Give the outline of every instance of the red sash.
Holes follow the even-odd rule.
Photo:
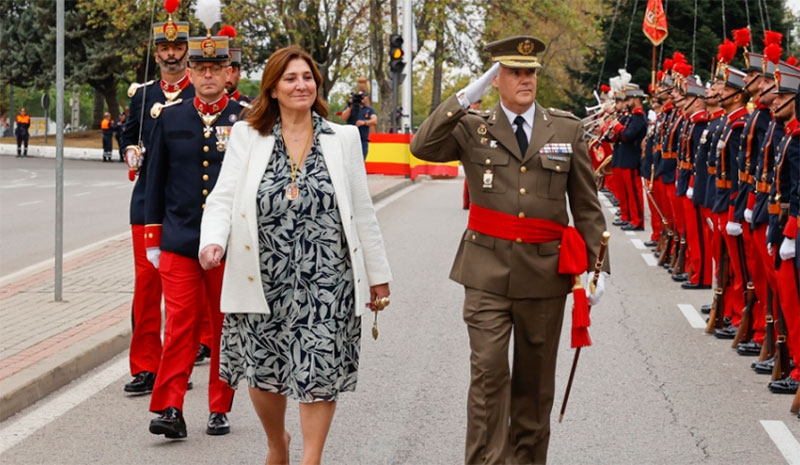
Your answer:
[[[520,243],[542,243],[560,240],[561,244],[559,257],[558,274],[573,275],[573,294],[574,298],[572,336],[572,348],[591,345],[591,341],[588,334],[588,328],[590,324],[588,303],[584,289],[580,281],[580,274],[588,270],[588,258],[585,241],[577,230],[573,227],[545,219],[535,218],[523,218],[485,208],[472,203],[470,208],[468,228],[488,236]]]

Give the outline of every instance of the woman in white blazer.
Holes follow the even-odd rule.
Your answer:
[[[367,309],[380,310],[379,299],[388,298],[391,274],[368,188],[357,128],[327,122],[328,109],[318,92],[323,78],[309,54],[294,45],[277,51],[266,62],[259,94],[242,121],[232,127],[220,176],[205,206],[201,227],[200,260],[205,269],[225,264],[220,310],[225,313],[220,358],[220,377],[234,387],[242,377],[247,381],[251,399],[265,429],[268,447],[267,463],[287,463],[289,438],[284,421],[287,397],[299,400],[303,440],[303,463],[319,463],[334,413],[338,393],[355,390],[360,339],[360,317]]]

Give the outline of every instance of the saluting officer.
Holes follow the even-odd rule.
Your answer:
[[[200,223],[206,197],[215,185],[223,159],[228,136],[242,109],[239,104],[229,99],[225,92],[225,82],[231,72],[228,51],[228,37],[210,36],[210,30],[208,37],[189,38],[189,75],[195,88],[196,97],[165,109],[153,130],[148,165],[145,211],[145,242],[148,258],[160,271],[163,287],[167,317],[163,353],[151,399],[150,410],[160,415],[150,422],[150,432],[172,438],[186,438],[186,425],[183,415],[183,401],[199,342],[199,323],[202,311],[210,311],[213,338],[209,374],[209,416],[206,433],[212,435],[227,434],[230,430],[226,413],[230,411],[234,391],[219,379],[219,352],[222,318],[219,308],[223,267],[203,271],[198,259]]]
[[[461,240],[450,277],[465,286],[464,318],[470,340],[471,383],[469,389],[465,462],[469,464],[490,463],[545,463],[550,432],[550,414],[554,397],[556,358],[567,293],[585,291],[578,285],[573,289],[574,275],[583,273],[596,260],[605,223],[593,178],[592,168],[580,121],[569,113],[545,108],[536,103],[538,55],[546,45],[536,37],[518,36],[487,44],[486,48],[495,64],[482,77],[445,101],[425,120],[411,143],[412,154],[424,160],[436,162],[462,161],[471,197],[468,227]],[[490,83],[499,90],[500,102],[495,107],[478,114],[468,111],[469,104],[481,98]],[[588,301],[596,304],[604,290],[605,272]],[[509,371],[508,352],[511,334],[514,339],[513,370]],[[576,228],[568,227],[570,212]],[[573,345],[585,345],[588,341],[573,341]]]
[[[134,379],[125,385],[124,391],[133,394],[144,394],[152,391],[162,352],[161,330],[162,324],[161,302],[162,298],[161,281],[157,269],[147,260],[144,242],[146,174],[151,133],[163,105],[193,99],[194,89],[187,75],[189,21],[174,21],[172,15],[178,2],[167,2],[169,15],[167,21],[154,23],[152,29],[155,45],[154,57],[160,71],[160,79],[143,84],[133,84],[129,90],[129,115],[125,122],[119,143],[124,149],[131,179],[136,181],[131,197],[129,214],[132,234],[135,271],[135,281],[132,308],[132,333],[129,354],[130,371]]]

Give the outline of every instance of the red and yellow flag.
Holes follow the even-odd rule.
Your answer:
[[[643,26],[643,31],[645,35],[652,42],[654,46],[660,45],[666,38],[668,34],[667,18],[663,7],[662,0],[648,0],[647,6],[644,17]]]

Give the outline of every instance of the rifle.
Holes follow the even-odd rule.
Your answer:
[[[685,272],[686,246],[687,246],[685,237],[681,237],[679,244],[677,255],[677,258],[673,267],[673,275],[681,274]]]
[[[604,231],[602,235],[600,248],[597,256],[590,286],[593,290],[599,278],[605,258],[608,242],[611,236],[608,231]],[[572,365],[565,392],[564,399],[561,408],[559,418],[559,423],[562,422],[571,390],[578,361],[582,347],[577,347],[574,356]]]
[[[652,205],[661,219],[662,225],[662,229],[658,239],[658,243],[656,247],[656,251],[661,251],[659,257],[664,254],[664,250],[668,249],[672,233],[669,229],[669,224],[658,205],[650,189],[645,189],[646,194]],[[659,266],[663,265],[663,261],[659,260]]]
[[[708,322],[705,333],[714,333],[714,330],[723,327],[724,309],[723,295],[728,283],[728,263],[729,259],[726,246],[721,240],[720,249],[720,260],[718,268],[717,285],[714,292],[714,298],[710,312]]]
[[[732,348],[736,348],[739,343],[743,341],[749,341],[752,339],[754,331],[752,313],[754,304],[756,300],[753,282],[749,280],[746,285],[746,304],[742,312],[741,320],[735,336],[732,343]]]
[[[800,411],[800,391],[799,389],[796,393],[791,406],[790,411],[791,413],[796,414]]]
[[[788,346],[786,342],[787,334],[787,329],[785,320],[780,303],[777,303],[776,307],[778,315],[778,336],[775,345],[775,361],[771,378],[773,381],[786,378],[790,372],[790,364],[788,352]]]
[[[765,337],[759,357],[759,361],[764,361],[774,356],[774,319],[773,317],[774,313],[773,309],[774,299],[774,295],[772,290],[769,286],[767,289],[767,301],[765,323],[766,321],[765,330]]]

